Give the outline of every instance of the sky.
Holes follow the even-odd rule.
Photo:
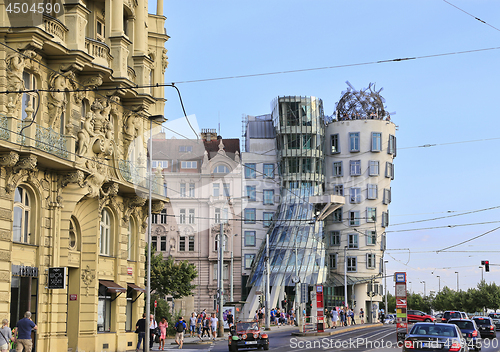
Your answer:
[[[455,7],[443,0],[353,0],[349,1],[307,0],[228,1],[218,0],[164,1],[167,34],[171,37],[166,44],[169,64],[165,74],[165,83],[175,82],[181,92],[186,112],[200,128],[219,128],[223,138],[242,138],[242,115],[259,115],[269,113],[271,101],[278,96],[289,95],[316,96],[323,99],[325,114],[332,115],[348,80],[357,89],[365,88],[371,82],[384,89],[381,93],[397,127],[398,156],[395,160],[395,177],[393,181],[386,255],[388,273],[406,270],[410,289],[415,292],[423,292],[425,284],[427,294],[439,286],[457,289],[457,275],[460,289],[475,288],[481,279],[480,260],[490,260],[490,272],[483,274],[487,282],[500,281],[500,230],[479,236],[500,226],[500,193],[498,184],[500,135],[500,117],[497,109],[500,48],[500,2],[492,0],[449,0]],[[188,128],[178,120],[184,116],[175,90],[167,87],[165,114],[169,128],[190,137]],[[345,67],[252,77],[192,82],[187,81],[326,67]],[[156,13],[156,1],[149,1],[149,13]],[[418,59],[395,62],[376,62],[411,57]],[[488,48],[496,49],[465,53],[461,52]],[[421,220],[457,215],[433,221]],[[437,251],[470,240],[445,251]]]

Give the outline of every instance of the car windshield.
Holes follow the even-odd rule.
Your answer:
[[[475,321],[477,325],[491,325],[491,323],[489,319],[479,318],[475,318],[474,321]]]
[[[249,330],[253,330],[257,331],[259,330],[258,323],[256,322],[249,322],[245,323],[237,323],[237,330],[240,331]]]
[[[414,335],[426,335],[439,336],[456,337],[456,330],[453,326],[433,325],[427,325],[415,324],[410,333]]]
[[[468,321],[453,321],[449,323],[452,323],[458,326],[460,329],[465,330],[474,330],[474,326],[472,322]]]
[[[500,314],[490,313],[492,314],[489,314],[490,317],[496,319],[500,319]]]
[[[448,312],[450,313],[445,313],[445,317],[450,319],[455,318],[459,318],[460,320],[461,316],[460,312]]]

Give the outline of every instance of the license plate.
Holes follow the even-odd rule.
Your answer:
[[[481,327],[482,330],[486,330],[486,327]]]
[[[436,342],[422,342],[422,348],[436,348],[440,349],[442,347],[441,344],[440,344]]]
[[[246,341],[245,344],[257,344],[257,341]]]

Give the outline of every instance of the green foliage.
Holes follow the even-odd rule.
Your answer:
[[[180,298],[191,295],[196,287],[197,286],[192,284],[193,281],[198,275],[195,265],[186,261],[180,261],[176,262],[173,257],[169,256],[167,259],[163,259],[163,255],[160,253],[156,254],[152,252],[151,259],[151,292],[153,292],[161,297],[168,295],[170,295],[176,298]],[[147,255],[147,248],[146,250],[146,257]]]
[[[161,321],[162,317],[166,317],[168,323],[167,334],[169,336],[175,336],[175,330],[174,326],[177,321],[180,314],[180,310],[173,314],[170,306],[166,300],[160,298],[159,294],[153,294],[151,297],[151,303],[150,310],[152,315],[155,311],[154,304],[155,299],[157,301],[157,305],[156,310],[155,319],[158,323]],[[183,318],[186,319],[186,317]]]
[[[383,298],[381,303],[380,304],[380,308],[383,308],[387,313],[391,314],[396,312],[396,298],[391,293],[387,293],[387,301],[388,309],[386,309],[385,304],[385,295]]]

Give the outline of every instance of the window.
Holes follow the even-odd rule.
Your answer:
[[[366,244],[369,245],[376,245],[376,238],[377,240],[376,231],[374,230],[367,230],[366,233]]]
[[[342,216],[343,210],[342,212],[342,207],[341,207],[332,212],[332,222],[342,222],[343,218]]]
[[[215,208],[215,223],[220,223],[221,219],[221,209],[219,208]]]
[[[156,251],[158,247],[157,246],[157,236],[152,236],[151,247],[153,249]]]
[[[254,224],[256,221],[256,210],[255,208],[251,208],[249,209],[245,209],[244,216],[244,223],[247,224]]]
[[[331,154],[339,153],[340,151],[339,139],[339,135],[338,134],[335,134],[331,135]]]
[[[105,26],[104,22],[98,19],[96,22],[96,39],[98,39],[100,41],[104,41],[105,35]]]
[[[386,205],[391,203],[391,189],[386,189],[388,188],[384,189],[383,198],[383,204],[387,204]]]
[[[361,203],[361,189],[356,187],[354,188],[350,188],[350,203]]]
[[[162,251],[166,251],[167,243],[167,237],[165,236],[161,236],[160,250]]]
[[[168,192],[166,191],[168,191],[167,182],[164,182],[164,196],[166,197],[168,196]]]
[[[195,222],[195,209],[189,209],[188,219],[188,223],[190,224],[194,224]]]
[[[296,134],[290,134],[288,140],[288,148],[286,149],[299,149],[300,145],[300,136]]]
[[[379,161],[371,160],[369,162],[369,176],[378,176],[379,174]]]
[[[244,257],[244,261],[245,269],[251,269],[252,264],[255,258],[255,254],[245,254]]]
[[[357,270],[357,262],[356,257],[347,257],[347,272],[356,272]]]
[[[214,183],[213,186],[213,196],[215,197],[219,197],[220,193],[220,184],[218,183]]]
[[[71,217],[70,221],[69,230],[69,237],[68,248],[71,250],[80,250],[79,245],[79,241],[80,237],[79,228],[76,226],[77,222],[75,218]],[[134,239],[130,238],[129,243]]]
[[[289,164],[289,168],[288,172],[291,173],[297,173],[299,172],[299,168],[300,160],[297,158],[290,158],[288,164]]]
[[[219,165],[215,167],[213,173],[226,174],[230,172],[229,168],[227,166],[223,165]]]
[[[126,306],[126,320],[125,331],[129,332],[132,331],[132,311],[133,299],[135,290],[130,287],[127,287]]]
[[[228,249],[228,236],[226,235],[224,235],[224,251],[227,251]],[[220,248],[218,247],[219,241],[219,235],[216,235],[215,238],[215,250],[217,250]]]
[[[189,197],[195,197],[195,183],[190,183],[189,186]]]
[[[36,93],[32,92],[28,93],[23,93],[22,98],[22,105],[21,109],[22,113],[22,120],[24,120],[27,116],[25,109],[27,106],[28,102],[30,102],[33,109],[36,109],[37,103],[36,97]],[[23,79],[24,85],[26,90],[31,90],[36,89],[37,85],[36,84],[36,77],[31,73],[24,71],[23,74]]]
[[[179,146],[179,152],[184,153],[188,152],[192,152],[193,148],[192,146]]]
[[[111,323],[111,302],[112,302],[110,293],[108,293],[107,287],[99,283],[98,295],[98,299],[97,330],[99,332],[109,332]]]
[[[264,190],[263,193],[263,204],[266,205],[270,205],[274,204],[274,190]]]
[[[256,201],[256,186],[246,186],[246,196],[249,201]]]
[[[228,183],[223,183],[223,195],[226,197],[230,197],[230,184]]]
[[[349,142],[350,152],[359,152],[360,150],[360,133],[358,132],[353,132],[349,133]]]
[[[372,253],[367,253],[366,256],[366,265],[368,269],[375,269],[376,266],[375,261],[376,255]]]
[[[229,276],[229,264],[224,264],[223,267],[223,280],[227,280]],[[218,264],[214,264],[213,266],[214,274],[214,280],[217,280],[218,278]]]
[[[188,237],[189,243],[188,242],[189,246],[188,249],[190,252],[194,252],[195,242],[195,236],[190,236]]]
[[[360,224],[360,211],[350,211],[349,214],[349,225],[352,226],[359,226]]]
[[[129,217],[127,233],[127,259],[129,260],[133,260],[134,258],[134,247],[135,232],[134,234],[135,224],[132,219],[133,218]]]
[[[245,231],[244,234],[244,244],[247,248],[248,246],[255,247],[256,245],[256,232],[254,231]]]
[[[154,169],[158,167],[161,167],[163,169],[168,168],[168,161],[152,161],[152,168]]]
[[[384,227],[388,227],[389,223],[389,213],[387,212],[382,212],[382,225],[380,226]]]
[[[351,249],[357,249],[359,248],[358,241],[358,234],[356,233],[351,233],[349,234],[348,235],[348,248]]]
[[[394,179],[394,165],[392,163],[388,162],[386,162],[386,170],[385,177],[389,178]]]
[[[337,254],[329,254],[329,268],[332,269],[336,269],[337,267]]]
[[[366,221],[369,222],[375,222],[376,220],[376,207],[367,207],[366,210]]]
[[[273,214],[273,212],[264,212],[263,215],[263,226],[266,227],[267,227],[271,226]]]
[[[248,179],[255,179],[256,177],[256,164],[252,163],[248,164],[249,163],[245,164],[245,178]]]
[[[343,185],[334,185],[334,195],[344,196],[342,195],[344,195],[344,189]]]
[[[100,230],[100,255],[110,255],[111,227],[111,217],[109,212],[107,209],[103,209],[101,213]]]
[[[357,176],[361,175],[361,161],[359,160],[351,160],[350,163],[350,175],[353,176]]]
[[[152,224],[157,224],[158,222],[158,214],[152,214]]]
[[[312,136],[310,135],[303,135],[302,138],[302,148],[305,149],[311,149],[311,144]]]
[[[161,213],[160,214],[160,223],[162,224],[166,224],[167,222],[167,211],[166,209],[162,209]]]
[[[34,238],[31,238],[31,209],[30,204],[31,204],[29,195],[25,188],[17,187],[15,193],[14,199],[13,230],[13,241],[16,242],[29,243],[33,243]]]
[[[380,152],[382,149],[381,141],[382,135],[381,133],[377,132],[372,132],[371,151],[374,152]]]
[[[312,171],[312,160],[308,158],[303,158],[302,161],[302,173],[311,173]]]
[[[263,167],[263,177],[266,178],[274,178],[274,164],[264,164]]]
[[[367,187],[367,199],[377,199],[378,197],[378,185],[376,184],[368,184]]]
[[[396,137],[393,135],[389,135],[388,150],[388,154],[392,154],[395,158],[396,156]]]
[[[181,164],[181,168],[184,169],[196,169],[197,167],[197,161],[182,161]]]
[[[186,209],[180,209],[179,223],[181,224],[185,224],[186,222]]]
[[[184,236],[180,236],[179,239],[179,251],[186,251],[186,237]]]
[[[181,183],[180,186],[180,197],[186,197],[186,183]]]
[[[342,161],[338,161],[333,163],[333,176],[336,177],[343,176],[342,163]]]
[[[330,246],[340,246],[340,231],[330,231]]]

